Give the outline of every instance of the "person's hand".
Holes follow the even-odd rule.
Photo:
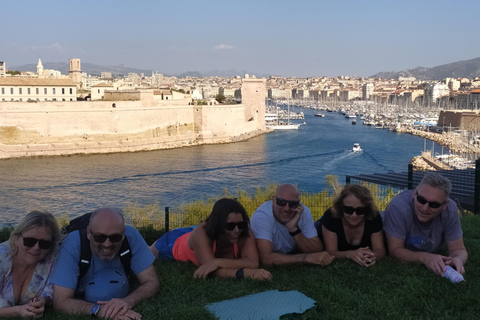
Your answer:
[[[109,301],[98,301],[97,303],[101,305],[99,312],[99,316],[105,318],[111,319],[115,319],[117,315],[125,315],[128,311],[132,309],[133,305],[132,307],[126,300],[117,298],[114,298]]]
[[[362,266],[368,267],[374,265],[377,259],[373,251],[371,251],[369,247],[364,247],[356,250],[352,250],[347,254],[347,258],[351,259],[352,260],[356,263]]]
[[[264,269],[250,269],[246,268],[245,270],[244,268],[244,276],[250,278],[260,280],[272,280],[273,277],[271,273],[268,271]]]
[[[330,255],[327,251],[322,251],[324,252],[308,253],[305,257],[305,263],[314,264],[318,265],[325,266],[329,264],[333,261],[334,257],[335,256]]]
[[[132,319],[139,320],[143,317],[140,314],[132,310],[128,310],[125,314],[116,314],[118,315],[113,318],[116,320],[128,320]]]
[[[31,306],[28,304],[23,304],[25,305],[21,305],[15,306],[16,310],[16,314],[17,314],[21,317],[28,318],[26,317],[34,318],[42,316],[40,315],[42,314],[38,314],[36,308]]]
[[[28,309],[30,310],[36,315],[33,317],[39,317],[43,315],[45,309],[45,305],[46,303],[45,299],[39,296],[40,295],[35,295],[34,297],[30,299],[27,305],[31,308]]]
[[[216,264],[214,260],[212,260],[200,266],[193,274],[194,278],[199,278],[206,279],[207,276],[218,269],[218,265]]]
[[[450,265],[452,262],[452,258],[440,255],[434,254],[426,253],[422,260],[422,263],[429,269],[433,271],[437,274],[443,277],[445,270],[446,272],[445,265]]]
[[[463,275],[465,271],[463,263],[460,259],[456,258],[451,258],[451,260],[446,262],[445,264],[450,266],[456,269],[457,272]]]
[[[291,233],[297,230],[298,226],[298,222],[304,210],[303,204],[300,202],[298,207],[294,209],[294,215],[285,225]]]

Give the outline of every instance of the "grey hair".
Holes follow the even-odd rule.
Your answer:
[[[433,172],[427,172],[421,181],[418,186],[421,186],[422,184],[426,184],[434,188],[437,188],[443,190],[445,194],[446,198],[449,198],[452,187],[451,182],[449,179],[443,176],[439,173]]]

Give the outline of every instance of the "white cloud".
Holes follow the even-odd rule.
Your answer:
[[[222,44],[215,46],[214,50],[233,50],[234,48],[233,46],[224,44]]]

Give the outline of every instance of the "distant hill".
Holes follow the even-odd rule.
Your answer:
[[[87,74],[100,76],[102,72],[110,72],[115,76],[127,75],[130,73],[135,73],[139,74],[144,73],[145,76],[151,76],[153,70],[139,69],[131,67],[126,65],[110,66],[97,65],[89,63],[82,62],[81,65],[82,72],[86,72]],[[200,77],[211,76],[226,77],[243,76],[243,73],[233,69],[224,71],[214,70],[206,72],[191,71],[180,74],[174,75],[179,78],[184,78],[188,76],[193,77]],[[57,70],[66,75],[68,74],[69,64],[61,62],[42,62],[44,69],[48,69]],[[37,64],[25,64],[27,65],[7,67],[11,70],[28,71],[36,72],[37,68]],[[255,75],[258,77],[268,77],[268,75]],[[171,75],[165,74],[165,76],[173,76]]]
[[[445,78],[466,78],[473,79],[480,76],[480,57],[469,60],[455,62],[430,68],[422,67],[417,67],[397,72],[380,72],[370,77],[376,77],[390,79],[397,79],[400,77],[414,77],[419,80],[441,80]]]

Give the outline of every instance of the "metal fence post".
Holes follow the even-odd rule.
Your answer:
[[[480,159],[475,160],[475,175],[474,180],[475,178],[474,185],[474,214],[479,214],[480,212]]]
[[[408,164],[408,175],[407,188],[408,190],[412,190],[413,188],[413,166],[410,162],[410,164]]]
[[[347,175],[346,178],[346,184],[350,184],[351,182],[351,177]]]
[[[165,232],[169,232],[169,207],[165,207]]]

